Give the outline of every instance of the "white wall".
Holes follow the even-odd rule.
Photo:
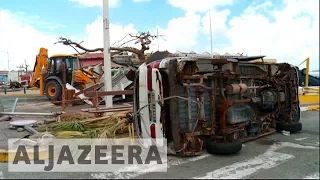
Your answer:
[[[18,71],[12,71],[14,70],[8,72],[8,83],[11,79],[11,81],[18,81],[19,83],[20,79],[18,75]]]

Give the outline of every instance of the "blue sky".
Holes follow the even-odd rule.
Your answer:
[[[210,52],[210,43],[208,29],[209,21],[204,19],[209,7],[213,15],[212,19],[212,23],[214,35],[214,51],[223,54],[227,52],[234,54],[240,52],[251,55],[256,55],[261,52],[272,58],[283,59],[280,61],[288,61],[292,59],[297,62],[301,60],[306,56],[310,56],[312,60],[319,61],[319,53],[311,54],[311,49],[319,49],[319,44],[318,40],[312,40],[311,37],[303,40],[302,36],[316,32],[320,28],[316,28],[319,12],[316,8],[319,4],[319,0],[197,0],[152,0],[141,2],[134,2],[134,0],[109,0],[112,1],[119,1],[116,7],[110,8],[110,23],[124,27],[130,24],[134,24],[134,29],[140,31],[147,31],[154,30],[158,25],[161,30],[160,34],[166,32],[165,37],[167,41],[163,43],[163,48],[167,48],[171,50],[194,50],[200,53],[206,51]],[[87,0],[54,0],[47,1],[35,0],[23,1],[19,0],[0,0],[0,10],[10,11],[21,24],[32,26],[37,32],[48,36],[52,35],[57,36],[74,37],[75,35],[79,39],[90,39],[91,35],[86,34],[86,28],[91,24],[97,20],[97,17],[102,15],[102,6],[97,6],[91,7],[82,5],[76,1],[89,1]],[[169,22],[182,23],[173,27],[172,23],[169,28]],[[99,35],[90,41],[99,40]],[[287,43],[289,43],[290,48],[283,48]],[[42,45],[38,43],[34,45],[36,47]],[[293,46],[292,45],[303,43],[305,44]],[[313,21],[303,17],[310,17]],[[0,50],[7,48],[0,46]],[[207,29],[205,28],[204,21],[207,25]],[[173,20],[176,18],[180,18],[180,20]],[[309,23],[310,27],[305,26]],[[30,54],[28,57],[35,56]],[[224,11],[229,13],[223,14]],[[3,35],[7,37],[11,35]]]
[[[1,9],[6,9],[15,12],[24,12],[31,16],[40,16],[42,20],[48,21],[54,23],[73,26],[74,28],[65,27],[55,31],[65,33],[77,31],[81,32],[85,25],[95,20],[97,16],[102,14],[102,7],[85,7],[69,0],[53,0],[49,1],[37,0],[30,0],[22,2],[21,0],[1,0],[0,5]],[[172,6],[165,0],[156,0],[137,3],[131,0],[123,0],[117,7],[111,8],[109,13],[112,23],[121,24],[127,24],[132,23],[139,29],[143,31],[149,28],[157,25],[162,26],[166,26],[168,21],[174,18],[185,15],[185,11]],[[234,16],[240,15],[253,1],[249,0],[235,0],[233,4],[228,6],[217,7],[216,9],[220,10],[226,8],[230,9],[231,13],[227,20],[229,20]],[[275,7],[279,8],[283,7],[281,0],[271,0]],[[74,21],[75,17],[81,18],[81,20]],[[264,1],[260,0],[254,2],[258,3]],[[203,12],[199,14],[203,14]]]

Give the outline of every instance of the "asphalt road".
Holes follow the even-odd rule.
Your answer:
[[[299,133],[293,134],[286,136],[278,133],[262,138],[244,144],[242,149],[239,154],[234,155],[222,156],[212,155],[205,153],[201,156],[188,158],[168,157],[169,167],[166,172],[160,173],[148,172],[148,168],[140,171],[142,172],[113,174],[109,173],[19,173],[8,172],[8,165],[5,163],[0,164],[0,178],[24,178],[31,179],[54,178],[64,178],[81,179],[86,178],[90,179],[113,178],[194,178],[237,178],[241,179],[250,178],[258,179],[263,178],[292,179],[290,178],[314,178],[319,179],[319,111],[313,112],[302,112],[302,116],[303,130]]]

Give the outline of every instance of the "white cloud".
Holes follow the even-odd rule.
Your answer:
[[[182,9],[186,11],[201,12],[208,11],[208,9],[213,8],[219,6],[227,5],[231,5],[233,2],[233,0],[168,0],[169,4],[170,4],[174,7]]]
[[[191,12],[187,12],[184,17],[175,18],[169,21],[167,27],[165,28],[158,28],[159,32],[159,35],[164,35],[163,40],[160,36],[159,41],[159,45],[160,43],[159,49],[160,51],[167,50],[171,52],[173,52],[177,50],[187,51],[191,51],[197,44],[197,40],[200,34],[201,27],[200,26],[201,16]],[[151,47],[153,51],[157,51],[157,40],[153,40],[153,46]],[[156,35],[156,29],[152,29],[151,32],[152,34]]]
[[[231,14],[228,9],[218,11],[213,7],[211,11],[212,17],[212,25],[214,37],[226,37],[228,41],[221,44],[213,43],[214,51],[221,53],[227,52],[232,53],[242,52],[249,55],[258,55],[260,52],[270,58],[276,58],[280,61],[285,61],[297,65],[307,57],[311,57],[311,69],[319,67],[319,12],[317,8],[320,3],[316,0],[284,0],[285,4],[285,8],[281,10],[277,9],[269,2],[261,4],[253,4],[244,10],[240,16],[234,17],[227,23],[227,17]],[[26,15],[22,13],[13,14],[7,11],[0,11],[0,40],[1,38],[0,51],[1,64],[2,69],[7,67],[7,57],[5,52],[9,47],[10,55],[10,64],[11,68],[23,63],[24,59],[28,60],[29,65],[33,66],[35,57],[40,47],[44,47],[48,48],[50,54],[59,53],[75,53],[72,48],[61,45],[53,45],[60,35],[50,34],[41,32],[33,27],[31,22],[26,21],[22,17]],[[196,4],[190,3],[195,1],[168,0],[176,6],[188,10],[183,17],[174,18],[169,21],[166,27],[158,27],[159,34],[164,35],[165,40],[159,37],[160,50],[168,50],[172,52],[177,50],[186,51],[190,51],[200,47],[209,52],[209,40],[207,45],[199,44],[198,40],[202,32],[209,38],[209,17],[208,12],[201,17],[196,11],[207,11],[209,6],[210,7],[228,3],[232,1],[214,1],[204,0],[204,2]],[[103,47],[103,40],[102,19],[99,15],[95,21],[87,25],[81,38],[73,37],[66,37],[75,40],[84,40],[83,46],[91,48]],[[123,39],[123,43],[131,37],[122,38],[129,33],[137,33],[136,27],[132,24],[124,25],[110,23],[110,32],[111,44],[118,40]],[[151,47],[151,51],[156,51],[158,42],[156,38],[152,43]],[[156,31],[156,27],[149,27],[150,32],[155,35]],[[128,46],[134,46],[140,48],[138,44],[134,45],[132,41]],[[272,22],[266,17],[273,17]],[[90,2],[99,2],[90,0]],[[229,43],[227,47],[224,46]]]
[[[103,0],[69,0],[69,1],[77,3],[84,7],[102,7],[103,5]],[[109,6],[109,8],[114,8],[119,7],[121,0],[109,0],[108,4]],[[139,2],[147,2],[152,0],[133,0],[133,1],[138,3]]]
[[[132,0],[135,2],[148,2],[152,0],[150,0]]]
[[[29,24],[22,21],[19,15],[23,15],[23,13],[16,13],[16,15],[8,11],[0,10],[0,37],[1,41],[0,46],[0,70],[8,69],[7,56],[7,48],[9,52],[10,70],[17,69],[17,66],[23,64],[26,58],[30,71],[34,67],[35,59],[40,47],[44,47],[48,49],[49,56],[59,53],[76,53],[73,48],[60,44],[54,45],[54,42],[57,42],[59,37],[65,35],[61,34],[52,34],[41,32]],[[65,37],[77,41],[84,40],[83,45],[88,48],[94,48],[103,47],[103,39],[102,18],[98,17],[93,23],[87,25],[84,35],[79,38],[81,36]],[[132,24],[125,26],[110,24],[110,31],[111,43],[117,40],[121,40],[126,34],[131,33],[135,34],[137,31]]]
[[[59,35],[47,34],[40,32],[33,27],[29,24],[21,21],[21,17],[16,17],[13,13],[4,10],[0,10],[0,37],[1,41],[0,46],[0,70],[8,69],[7,56],[6,50],[10,51],[9,52],[9,62],[10,70],[17,69],[17,66],[23,64],[26,59],[29,66],[30,64],[29,69],[33,69],[35,58],[38,52],[40,47],[44,47],[48,48],[49,54],[60,53],[66,53],[73,52],[70,48],[66,48],[66,46],[60,45],[54,45],[52,44],[58,40]]]
[[[103,47],[103,20],[101,16],[98,16],[96,20],[93,22],[87,25],[85,30],[86,36],[82,45],[85,47],[90,48],[90,49]],[[131,24],[124,26],[110,23],[109,27],[110,29],[110,45],[118,46],[119,45],[133,38],[130,37],[125,35],[131,34],[136,35],[138,32],[135,28],[133,24]],[[137,48],[139,44],[135,45],[134,45],[134,41],[129,43],[124,46],[136,46]],[[118,44],[117,41],[122,41]]]
[[[103,3],[103,0],[69,0],[69,1],[78,3],[82,6],[87,7],[102,7]],[[109,0],[109,7],[112,8],[118,7],[118,6],[120,2],[120,0]]]
[[[316,69],[319,67],[319,13],[318,9],[319,5],[319,1],[315,0],[285,0],[285,8],[281,10],[274,10],[266,9],[272,7],[270,2],[265,3],[262,5],[252,5],[245,10],[240,16],[232,18],[229,22],[230,27],[226,32],[226,36],[232,44],[228,47],[224,48],[217,48],[213,50],[222,53],[228,52],[233,53],[244,52],[244,54],[254,55],[258,55],[260,52],[270,58],[275,58],[280,62],[288,62],[295,65],[300,64],[305,58],[310,57],[311,61],[311,68]],[[270,21],[266,16],[270,16],[274,18],[274,21]],[[218,44],[214,44],[214,48],[220,45]]]
[[[199,35],[201,29],[200,25],[201,16],[193,13],[187,13],[184,17],[175,18],[169,21],[167,27],[159,27],[159,35],[164,35],[165,42],[160,36],[159,40],[160,50],[165,50],[174,51],[178,49],[181,50],[192,50],[197,43],[197,39]],[[103,47],[103,42],[100,40],[103,39],[103,33],[102,28],[103,22],[100,16],[92,23],[87,25],[86,29],[86,33],[87,37],[84,41],[83,45],[90,48]],[[114,24],[110,24],[110,38],[111,46],[115,41],[123,40],[120,42],[125,42],[133,38],[129,36],[123,39],[129,33],[133,34],[137,34],[138,30],[131,24],[124,26]],[[154,39],[150,47],[150,51],[157,51],[157,39]],[[140,49],[140,44],[134,44],[134,40],[133,42],[127,44],[126,46],[131,46],[136,47]],[[156,35],[156,28],[150,28],[150,32],[152,35]],[[118,46],[122,43],[117,43]]]
[[[230,11],[227,9],[220,11],[211,10],[211,22],[212,32],[213,36],[217,36],[224,35],[225,33],[228,29],[226,24],[227,22],[227,18],[230,14]],[[210,35],[210,13],[208,12],[202,17],[201,21],[203,29],[203,32],[208,35],[209,33]]]

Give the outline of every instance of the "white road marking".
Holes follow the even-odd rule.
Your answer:
[[[4,172],[0,171],[0,179],[4,179],[3,173]]]
[[[195,177],[195,179],[218,179],[216,178],[223,179],[238,179],[247,177],[256,173],[262,170],[264,170],[272,168],[277,166],[289,160],[294,158],[294,156],[292,155],[275,152],[269,151],[267,151],[267,152],[263,154],[247,160],[243,162],[238,162],[233,164],[213,171],[208,173],[204,176],[200,177]]]
[[[265,153],[248,160],[230,165],[208,173],[207,172],[206,176],[200,177],[194,177],[199,179],[206,178],[228,178],[232,179],[237,178],[244,178],[259,172],[259,171],[269,169],[277,166],[295,157],[293,155],[275,152],[277,150],[287,147],[293,148],[314,149],[319,149],[319,147],[311,146],[305,146],[298,144],[287,142],[279,142],[271,146]],[[112,173],[92,173],[91,176],[96,179],[129,179],[134,178],[147,173],[154,172],[155,169],[160,167],[154,165],[149,168],[143,169],[139,169],[138,167],[124,168],[118,172]],[[205,153],[200,156],[189,158],[172,157],[168,156],[168,164],[167,168],[191,162],[200,160],[206,158],[210,156],[210,154]],[[139,172],[135,172],[129,173],[123,172],[123,170],[128,171],[130,170],[135,171],[139,170]]]
[[[210,154],[205,153],[199,156],[192,157],[187,159],[175,158],[177,159],[169,159],[169,161],[168,166],[170,167],[171,166],[175,166],[183,164],[190,162],[192,162],[200,160],[206,158],[210,156]]]
[[[308,111],[308,107],[300,107],[300,111]]]
[[[209,172],[205,176],[193,177],[196,179],[238,179],[245,178],[251,175],[258,173],[259,171],[269,169],[277,166],[289,160],[294,158],[294,156],[289,154],[285,154],[276,152],[274,151],[287,147],[296,148],[315,149],[319,149],[319,147],[309,146],[305,146],[298,144],[287,142],[280,142],[271,146],[265,153],[255,157],[251,159],[246,160],[242,162],[238,162],[228,166],[223,167],[219,169]]]
[[[300,138],[294,139],[297,141],[302,141],[306,139],[308,139],[308,137],[303,137],[305,138]]]
[[[319,179],[319,172],[312,174],[305,177],[304,179]]]
[[[131,169],[125,167],[118,172],[112,173],[92,173],[91,176],[96,179],[106,179],[110,178],[115,179],[130,179],[150,172],[159,171],[159,168],[169,168],[173,166],[177,166],[183,164],[200,160],[206,158],[210,156],[210,154],[204,152],[202,155],[188,158],[172,157],[168,157],[168,162],[167,166],[161,167],[158,166],[160,165],[150,165],[149,168],[141,169],[137,166],[134,166],[130,168]],[[125,171],[131,171],[129,170],[134,171],[136,172],[122,172]],[[139,170],[138,172],[135,171]]]

